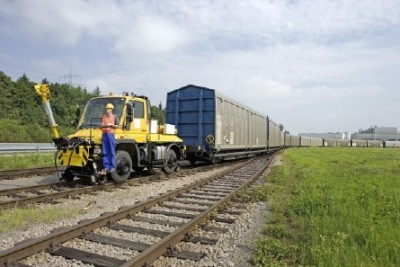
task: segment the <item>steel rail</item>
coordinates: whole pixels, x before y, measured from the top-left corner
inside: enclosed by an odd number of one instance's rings
[[[17,169],[9,170],[4,170],[0,171],[0,179],[11,180],[21,178],[32,177],[30,176],[38,175],[49,174],[57,172],[62,170],[59,170],[54,167],[40,167],[36,168]]]
[[[189,166],[179,172],[169,175],[161,173],[133,179],[129,179],[122,184],[116,184],[111,182],[103,185],[93,185],[76,188],[70,188],[73,186],[81,185],[81,180],[77,180],[69,182],[62,182],[53,184],[39,185],[1,190],[0,191],[0,196],[4,196],[27,192],[33,192],[41,190],[52,190],[57,189],[62,191],[40,194],[33,196],[16,198],[0,202],[0,210],[25,206],[30,204],[55,200],[76,195],[86,194],[97,191],[114,189],[123,186],[132,186],[154,181],[156,180],[160,180],[164,177],[169,179],[175,176],[179,176],[188,175],[189,173],[207,171],[205,170],[210,170],[210,165],[201,165],[200,167],[196,166]],[[211,168],[217,168],[227,166],[225,165],[213,165]],[[227,164],[234,164],[235,162]]]
[[[98,228],[115,223],[120,220],[144,210],[163,202],[167,201],[181,194],[189,191],[202,185],[219,178],[229,173],[246,165],[249,162],[243,162],[245,163],[238,164],[232,168],[212,176],[204,178],[200,180],[171,192],[168,192],[159,196],[153,197],[146,201],[129,207],[121,207],[117,212],[109,212],[104,214],[98,218],[86,220],[77,225],[67,229],[63,228],[54,230],[51,234],[39,238],[26,240],[5,251],[0,252],[0,266],[11,266],[20,260],[39,252],[49,248],[55,248],[59,245],[73,238],[78,237],[93,231]]]
[[[48,184],[35,185],[31,186],[25,186],[21,187],[11,188],[0,190],[0,196],[4,196],[16,194],[22,192],[34,191],[35,190],[54,189],[61,187],[69,187],[77,185],[77,184],[81,181],[78,180],[70,182],[65,181]]]
[[[229,201],[238,191],[243,189],[251,183],[263,173],[268,166],[271,160],[269,160],[265,165],[250,178],[242,184],[239,188],[235,189],[230,193],[218,201],[185,224],[184,225],[168,235],[155,244],[151,246],[135,257],[131,260],[125,263],[120,267],[128,267],[149,266],[155,260],[167,252],[169,248],[173,247],[184,238],[187,233],[206,218],[210,214]]]

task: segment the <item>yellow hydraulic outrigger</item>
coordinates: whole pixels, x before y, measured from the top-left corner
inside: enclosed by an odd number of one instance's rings
[[[51,107],[49,102],[50,94],[49,88],[47,84],[38,84],[34,86],[36,93],[40,96],[46,113],[50,124],[51,130],[55,138],[59,138],[59,134],[57,128],[58,125],[55,122]]]

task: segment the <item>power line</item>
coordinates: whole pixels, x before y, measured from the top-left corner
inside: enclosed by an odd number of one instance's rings
[[[69,85],[70,89],[73,85],[77,85],[80,86],[76,83],[73,83],[73,79],[74,80],[80,79],[81,76],[79,75],[73,74],[71,69],[71,65],[70,68],[69,73],[62,76],[60,76],[60,80],[65,82]]]

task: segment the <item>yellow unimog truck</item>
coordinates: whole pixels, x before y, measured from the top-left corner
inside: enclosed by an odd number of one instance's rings
[[[130,177],[131,172],[141,172],[146,168],[150,170],[155,167],[161,167],[164,172],[171,173],[179,169],[178,161],[184,158],[184,148],[181,140],[177,135],[174,125],[158,125],[157,121],[151,120],[150,111],[150,102],[148,97],[125,93],[121,95],[111,95],[90,99],[81,113],[77,108],[77,131],[66,138],[59,137],[49,102],[50,93],[47,84],[39,84],[35,86],[36,92],[41,98],[51,126],[54,136],[53,140],[57,148],[56,159],[57,165],[65,168],[60,179],[71,181],[76,177],[89,179],[93,183],[105,183],[109,177],[116,183],[121,183]],[[101,143],[102,139],[101,120],[105,106],[110,102],[114,107],[113,113],[119,118],[119,129],[115,129],[116,161],[116,171],[105,175],[99,175],[102,168],[102,156]]]

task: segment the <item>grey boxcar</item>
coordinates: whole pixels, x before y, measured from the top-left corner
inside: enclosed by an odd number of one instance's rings
[[[370,147],[383,147],[383,141],[379,140],[367,140],[367,146]]]
[[[323,139],[321,138],[314,137],[310,137],[310,145],[313,146],[323,146]]]
[[[323,140],[322,138],[310,137],[305,136],[301,136],[300,142],[302,147],[317,146],[323,146]]]
[[[177,127],[178,133],[187,149],[187,158],[192,162],[198,160],[212,161],[230,157],[236,157],[267,152],[269,148],[273,148],[282,146],[280,127],[266,116],[231,98],[224,95],[213,89],[193,85],[189,85],[167,93],[166,119],[166,123],[173,124]]]
[[[367,140],[353,139],[351,139],[351,146],[354,147],[367,147]]]
[[[300,137],[298,136],[291,135],[291,146],[298,147],[300,146]]]
[[[284,134],[284,146],[287,147],[296,147],[300,146],[300,138],[299,136],[295,136],[290,134]]]
[[[323,140],[323,146],[330,147],[336,147],[337,145],[337,139],[325,138]]]
[[[299,143],[301,143],[301,147],[307,147],[311,146],[311,137],[301,136],[301,140],[300,138],[301,142]]]
[[[384,143],[384,147],[400,147],[400,141],[385,141]]]
[[[268,119],[268,134],[269,148],[277,148],[283,146],[283,137],[281,142],[281,132],[280,125],[276,123],[272,120],[269,117]]]
[[[342,147],[347,147],[351,146],[351,142],[350,139],[338,139],[336,140],[337,146]]]

